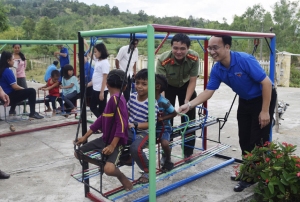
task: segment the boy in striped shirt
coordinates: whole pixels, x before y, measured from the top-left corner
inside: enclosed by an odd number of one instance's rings
[[[148,128],[148,73],[147,69],[141,69],[135,76],[135,84],[136,92],[132,93],[129,100],[127,105],[129,113],[129,123],[128,125],[129,129],[134,128],[136,132],[136,136],[134,141],[130,147],[130,152],[131,156],[135,161],[141,170],[145,171],[138,180],[139,183],[149,183],[149,174],[148,176],[149,171],[148,166],[149,168],[149,161],[143,151],[144,148],[148,147],[148,139],[149,135]],[[158,112],[158,106],[156,101],[155,108],[155,116]],[[133,137],[131,130],[129,130],[129,138]]]

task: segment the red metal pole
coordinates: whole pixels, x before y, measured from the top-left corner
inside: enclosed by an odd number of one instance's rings
[[[208,40],[205,40],[204,43],[204,89],[205,91],[208,81],[208,53],[207,49],[208,45]],[[204,139],[203,148],[205,150],[207,150],[207,127],[204,127],[204,132],[203,130],[204,134],[202,135],[204,135]],[[203,106],[207,109],[208,104],[206,100],[203,104]]]
[[[58,124],[50,126],[46,126],[38,128],[26,130],[21,131],[13,132],[2,134],[1,133],[0,138],[16,135],[27,133],[41,131],[39,130],[44,130],[60,127],[76,124],[78,124],[78,121],[75,121],[66,123],[60,124]]]
[[[76,76],[77,75],[76,70],[76,44],[73,45],[74,59],[74,75]]]
[[[164,43],[167,39],[170,34],[170,32],[167,32],[167,35],[165,37],[159,45],[155,51],[155,56],[157,53],[163,45]]]
[[[90,192],[88,192],[86,197],[90,199],[91,201],[96,202],[105,202],[106,200],[105,199],[101,199],[96,196]]]

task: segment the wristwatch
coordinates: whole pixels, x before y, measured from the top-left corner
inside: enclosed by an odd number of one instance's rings
[[[188,104],[189,110],[192,109],[191,103],[190,102],[186,103]]]
[[[136,131],[138,128],[138,122],[134,121],[133,123]]]

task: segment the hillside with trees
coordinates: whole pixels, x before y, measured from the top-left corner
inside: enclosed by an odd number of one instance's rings
[[[281,51],[287,51],[295,53],[300,53],[299,40],[299,20],[300,16],[299,7],[299,1],[278,0],[273,6],[273,14],[266,12],[264,8],[259,4],[249,8],[240,16],[235,15],[232,23],[228,24],[227,19],[223,18],[223,22],[213,21],[192,16],[186,19],[177,16],[169,17],[157,17],[150,15],[141,10],[137,13],[133,13],[128,10],[125,12],[120,12],[118,6],[111,7],[108,5],[102,5],[100,0],[98,5],[90,5],[74,0],[0,0],[0,19],[4,14],[9,20],[9,30],[0,33],[0,39],[28,39],[50,39],[54,40],[63,39],[77,39],[77,31],[124,27],[149,24],[160,24],[215,29],[254,32],[270,32],[271,27],[277,38],[277,49]],[[253,46],[253,40],[236,40],[233,45],[233,49],[248,52],[252,52]],[[126,42],[120,39],[104,39],[105,43],[109,44],[110,51],[116,52],[118,48]],[[261,58],[269,55],[269,49],[264,41]],[[46,54],[52,51],[51,47],[42,51],[36,50],[36,53]],[[195,45],[194,49],[201,51],[199,45]],[[147,54],[145,50],[141,49],[141,54]],[[142,41],[140,45],[144,45]]]

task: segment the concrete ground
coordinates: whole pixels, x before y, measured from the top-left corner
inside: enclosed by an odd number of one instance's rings
[[[77,124],[67,126],[1,138],[0,154],[0,169],[12,175],[9,180],[0,180],[0,201],[23,201],[21,202],[32,201],[71,201],[86,202],[91,200],[84,197],[84,193],[83,184],[78,182],[70,176],[72,173],[80,172],[81,167],[79,163],[73,156],[73,147],[72,142],[75,138],[77,128]],[[248,188],[238,194],[232,190],[236,183],[231,181],[229,177],[233,172],[233,164],[232,164],[196,180],[158,197],[156,201],[203,201],[218,202],[249,201],[253,193],[253,187]],[[278,96],[279,100],[284,100],[290,104],[281,122],[278,134],[273,130],[273,140],[299,145],[298,131],[300,130],[300,108],[299,104],[300,96],[300,88],[278,88]],[[228,120],[221,132],[221,142],[231,146],[221,154],[236,158],[241,158],[241,153],[238,142],[236,115],[236,111],[238,102],[236,100]],[[209,115],[216,117],[223,117],[228,110],[235,94],[227,86],[223,85],[215,93],[212,99],[208,102]],[[169,184],[186,178],[197,173],[207,169],[224,161],[224,160],[212,157],[184,171],[171,176],[157,184],[157,189]],[[73,122],[74,115],[67,118],[58,116],[41,120],[16,122],[14,125],[18,131],[37,128],[44,126],[51,126],[59,124]],[[103,187],[104,193],[121,185],[116,179],[104,175]],[[208,128],[208,137],[212,139],[217,138],[218,126],[213,125]],[[0,134],[10,133],[7,122],[0,121]],[[134,193],[117,201],[132,201],[142,195],[141,193]],[[91,185],[99,189],[99,178],[95,177],[90,180]],[[127,176],[131,175],[131,167],[122,167],[121,169]],[[138,178],[140,174],[136,166],[134,176]],[[200,83],[197,88],[197,92],[201,92],[203,87]],[[39,84],[30,83],[29,85],[37,88]],[[201,146],[201,140],[197,140],[197,145]],[[215,144],[210,142],[207,146],[211,147]],[[174,152],[180,151],[180,148],[174,148]],[[297,150],[295,154],[300,155],[300,150]],[[91,192],[100,197],[99,193]],[[94,135],[90,138],[98,137],[98,135]],[[178,124],[179,118],[176,119]]]

